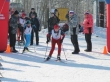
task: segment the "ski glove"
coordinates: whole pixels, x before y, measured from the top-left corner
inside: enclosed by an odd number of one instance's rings
[[[47,45],[49,41],[46,41]]]
[[[50,40],[50,38],[48,36],[47,39],[46,44],[47,42],[47,45]]]
[[[31,26],[34,28],[36,28],[36,26],[34,25]]]
[[[60,42],[63,43],[63,39],[61,39]]]

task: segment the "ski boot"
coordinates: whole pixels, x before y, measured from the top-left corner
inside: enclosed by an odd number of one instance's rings
[[[52,56],[48,56],[46,59],[46,61],[49,61],[51,57]]]
[[[25,46],[22,52],[23,54],[26,50],[26,47]]]
[[[30,50],[26,47],[24,48],[28,51]]]
[[[57,61],[61,61],[61,60],[60,56],[57,56]]]

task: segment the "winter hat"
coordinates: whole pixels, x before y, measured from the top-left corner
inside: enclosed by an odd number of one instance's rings
[[[69,14],[74,14],[74,11],[69,11]]]
[[[27,19],[26,24],[31,24],[31,22],[32,21],[28,20]]]
[[[14,13],[14,15],[18,14],[20,13],[16,10]]]
[[[24,13],[22,13],[22,17],[25,17],[27,15]]]
[[[87,12],[86,10],[85,14],[89,14],[88,10]]]
[[[56,9],[51,9],[50,13],[53,14],[54,14],[55,10]]]
[[[54,29],[58,29],[59,27],[59,25],[54,25]]]
[[[31,10],[35,10],[35,8],[31,8]]]

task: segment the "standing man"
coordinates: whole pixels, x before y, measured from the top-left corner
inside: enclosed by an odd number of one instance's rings
[[[67,20],[68,22],[69,20],[69,10],[65,17]]]
[[[79,31],[78,22],[78,18],[76,14],[74,14],[74,11],[69,11],[69,29],[71,37],[71,41],[74,47],[74,52],[73,50],[72,54],[79,54],[80,51],[78,41],[78,35]]]
[[[32,28],[31,37],[31,44],[29,45],[33,45],[34,32],[35,32],[36,40],[36,45],[39,45],[39,32],[40,30],[39,25],[40,27],[39,21],[36,17],[35,14],[32,14],[31,23]]]
[[[92,15],[88,12],[85,13],[85,18],[83,22],[84,31],[83,29],[83,31],[85,35],[85,39],[87,44],[87,49],[84,51],[89,52],[93,51],[92,50],[92,45],[91,38],[93,30],[93,19]]]
[[[9,31],[10,43],[11,51],[15,53],[19,52],[15,49],[16,40],[16,36],[18,25],[19,17],[18,19],[19,13],[18,11],[15,11],[13,15],[11,17],[9,21]]]
[[[31,19],[33,14],[36,16],[34,17],[37,17],[37,13],[36,13],[34,8],[31,8],[31,13],[30,11],[29,16]]]
[[[53,30],[54,26],[55,25],[59,23],[60,19],[53,13],[51,13],[51,16],[48,21],[48,32],[51,32]]]

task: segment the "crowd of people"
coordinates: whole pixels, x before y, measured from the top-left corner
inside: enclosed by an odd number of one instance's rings
[[[47,22],[48,24],[48,30],[47,39],[46,43],[48,44],[51,40],[51,44],[52,44],[50,52],[46,60],[49,60],[51,57],[55,48],[55,44],[57,43],[58,47],[58,52],[57,59],[60,60],[62,59],[60,58],[61,52],[61,46],[63,41],[65,37],[65,32],[69,30],[70,35],[71,37],[71,41],[74,48],[72,54],[79,54],[80,50],[80,47],[78,41],[78,36],[79,32],[83,32],[81,33],[85,34],[85,40],[87,44],[87,49],[84,50],[87,52],[91,52],[92,50],[92,45],[91,38],[93,30],[93,20],[92,15],[88,12],[84,13],[84,19],[83,23],[79,24],[78,17],[75,13],[74,11],[68,11],[68,14],[66,15],[67,21],[63,26],[62,30],[61,27],[59,25],[60,20],[55,13],[56,12],[51,12],[51,16],[48,20]],[[14,11],[13,8],[10,12],[10,16],[11,14],[9,21],[9,35],[10,41],[11,51],[15,53],[18,52],[15,48],[16,38],[16,33],[18,36],[18,41],[23,42],[25,41],[25,43],[24,47],[23,52],[25,52],[25,50],[29,50],[28,47],[28,46],[33,45],[33,41],[34,35],[35,32],[36,41],[36,45],[39,45],[39,31],[41,30],[40,25],[40,23],[34,8],[31,8],[31,12],[30,12],[28,17],[27,17],[25,12],[24,11],[20,14],[18,11]],[[84,28],[81,28],[82,27]]]
[[[10,11],[9,26],[9,36],[11,51],[15,53],[18,52],[15,48],[16,40],[16,34],[17,36],[18,43],[20,46],[20,43],[24,43],[25,44],[23,52],[26,50],[28,50],[28,46],[31,45],[33,45],[34,34],[35,32],[36,41],[36,45],[39,45],[39,31],[41,30],[40,26],[40,22],[38,18],[37,17],[37,13],[36,13],[34,8],[31,8],[31,12],[30,12],[28,17],[24,11],[21,12],[21,13],[16,10],[12,9]]]

